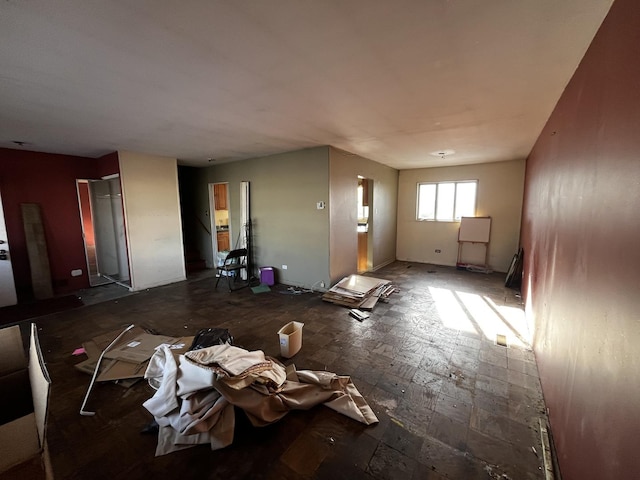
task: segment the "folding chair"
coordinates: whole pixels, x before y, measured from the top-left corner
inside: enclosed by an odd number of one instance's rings
[[[231,250],[227,255],[222,265],[216,267],[217,273],[217,280],[215,286],[216,290],[220,280],[223,276],[227,277],[229,292],[248,286],[248,282],[240,287],[234,288],[231,286],[236,284],[237,280],[241,275],[242,270],[247,271],[246,259],[247,255],[247,249],[245,248]]]

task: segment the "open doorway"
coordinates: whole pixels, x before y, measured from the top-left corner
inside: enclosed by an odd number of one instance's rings
[[[0,307],[15,305],[17,302],[17,297],[11,259],[11,252],[9,248],[8,239],[1,195],[0,197]]]
[[[109,283],[115,283],[129,289],[131,288],[125,233],[123,206],[119,175],[100,180],[86,179],[77,180],[77,187],[89,282],[92,287]]]
[[[370,208],[373,198],[372,180],[358,176],[357,199],[357,241],[358,245],[357,272],[362,273],[370,270],[372,265],[371,257],[372,243],[370,240],[372,237],[373,225],[371,221]]]
[[[213,240],[214,262],[216,266],[221,265],[228,252],[232,249],[232,239],[229,219],[230,217],[229,193],[228,182],[212,183],[211,188],[210,196],[212,200],[212,209],[213,213],[212,218],[212,228],[216,233],[212,236]]]

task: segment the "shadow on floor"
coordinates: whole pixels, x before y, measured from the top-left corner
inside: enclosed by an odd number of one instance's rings
[[[38,300],[0,308],[0,325],[7,325],[16,323],[22,321],[64,311],[83,306],[83,302],[75,295],[66,295],[48,299]]]

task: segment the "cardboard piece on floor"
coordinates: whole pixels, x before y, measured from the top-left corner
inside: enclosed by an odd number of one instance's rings
[[[173,344],[177,339],[173,337],[143,333],[130,340],[125,343],[120,343],[104,354],[104,358],[114,359],[134,363],[141,363],[149,360],[159,345],[164,344]]]
[[[358,275],[351,275],[344,278],[327,291],[322,297],[323,300],[339,305],[370,311],[374,308],[377,302],[382,298],[386,299],[395,289],[388,280]]]
[[[137,378],[135,379],[143,378],[150,360],[139,363],[134,363],[122,360],[114,360],[105,365],[96,380],[99,381],[113,381]],[[166,343],[169,347],[176,359],[187,351],[193,342],[194,336],[182,337],[177,338],[169,337],[160,337],[163,338],[171,338],[172,342],[163,342],[158,344]]]
[[[358,275],[351,275],[342,279],[337,285],[342,288],[351,292],[358,293],[364,295],[375,289],[380,285],[390,283],[390,281],[388,280]]]
[[[0,426],[0,472],[24,463],[37,456],[41,457],[42,478],[53,478],[46,443],[46,425],[50,386],[51,382],[40,349],[35,324],[32,324],[29,351],[29,361],[25,358],[19,325],[0,330],[0,389],[3,393],[3,404],[21,407],[15,400],[14,394],[20,399],[26,392],[12,390],[19,385],[30,390],[31,404],[32,408],[26,413],[21,410],[16,411],[14,418],[5,418],[5,423]],[[18,377],[23,379],[16,383]]]
[[[121,327],[120,329],[97,336],[91,339],[94,343],[97,349],[97,356],[99,356],[106,347],[124,330]],[[113,347],[116,347],[130,341],[138,335],[146,333],[141,327],[136,326],[125,333],[118,343]],[[86,348],[85,344],[82,345]]]
[[[142,362],[132,362],[125,360],[108,358],[108,351],[100,367],[100,371],[96,379],[97,382],[114,381],[127,388],[143,377],[148,365],[149,359]],[[98,360],[102,352],[97,343],[104,344],[104,349],[117,336],[118,332],[113,332],[82,343],[89,359],[74,365],[78,370],[91,375],[93,374]],[[156,347],[164,343],[168,344],[171,350],[176,358],[187,351],[193,342],[194,336],[180,337],[171,337],[148,334],[138,328],[139,332],[132,338],[125,339],[127,343],[135,342],[141,335],[152,337],[144,339],[146,344],[156,344]],[[121,341],[117,345],[124,346]]]

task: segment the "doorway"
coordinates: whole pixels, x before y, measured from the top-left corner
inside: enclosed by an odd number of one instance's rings
[[[15,305],[17,302],[17,298],[12,267],[10,252],[8,241],[1,195],[0,196],[0,307]]]
[[[229,192],[228,183],[224,182],[212,184],[210,194],[213,212],[212,219],[213,224],[212,228],[216,233],[212,236],[213,240],[214,262],[215,266],[221,265],[228,252],[233,248],[232,238],[229,219],[230,217]]]
[[[89,283],[92,287],[109,283],[115,283],[131,290],[131,286],[125,232],[123,206],[119,175],[99,180],[85,179],[77,180],[78,195],[87,263]]]
[[[373,226],[370,215],[373,196],[372,181],[362,176],[358,176],[357,199],[357,253],[357,273],[362,273],[371,270],[372,266],[371,256],[372,248],[372,243],[370,239],[372,238]]]

